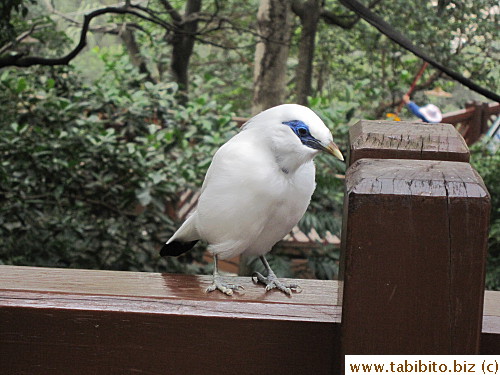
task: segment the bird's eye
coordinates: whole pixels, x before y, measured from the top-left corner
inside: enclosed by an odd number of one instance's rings
[[[306,128],[300,127],[297,130],[297,131],[300,136],[304,136],[308,134],[306,133],[308,133]]]

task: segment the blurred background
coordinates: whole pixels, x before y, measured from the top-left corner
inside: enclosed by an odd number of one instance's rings
[[[160,247],[196,205],[197,194],[213,154],[255,112],[286,101],[308,105],[322,117],[345,154],[349,127],[360,119],[417,120],[405,107],[398,111],[402,96],[408,91],[422,65],[422,60],[392,41],[338,1],[303,0],[289,1],[142,0],[119,2],[111,0],[2,0],[0,7],[0,264],[144,271],[205,273],[212,271],[203,243],[183,257],[163,259],[157,255]],[[364,5],[438,62],[492,92],[498,92],[500,77],[499,7],[497,0],[362,1]],[[318,185],[309,209],[295,230],[276,246],[269,261],[279,277],[337,278],[345,164],[321,155],[316,160]],[[500,158],[494,138],[484,136],[471,143],[472,164],[481,174],[492,196],[487,288],[500,290]],[[493,103],[429,65],[416,84],[411,98],[420,105],[434,103],[444,114],[463,110],[469,102]],[[245,274],[259,265],[252,259],[232,259],[220,266],[227,272]]]

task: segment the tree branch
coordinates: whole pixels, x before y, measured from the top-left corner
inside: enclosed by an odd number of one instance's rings
[[[136,40],[133,32],[128,23],[124,23],[121,28],[119,35],[124,43],[127,49],[132,64],[138,68],[140,73],[145,74],[147,80],[153,83],[157,83],[153,78],[147,66],[147,63],[143,57],[140,52],[140,48]]]
[[[182,23],[183,19],[182,15],[171,5],[169,1],[165,0],[160,0],[160,2],[163,6],[167,12],[171,17],[174,22],[178,23]]]
[[[136,12],[132,13],[141,18],[145,20],[156,24],[170,31],[174,31],[176,28],[175,26],[165,21],[156,15],[157,12],[153,11],[153,10],[146,7],[141,6],[137,4],[133,4],[129,7],[131,8],[139,10],[147,14],[150,17],[148,17]]]
[[[26,67],[37,65],[46,65],[50,66],[61,65],[66,65],[81,52],[87,43],[87,34],[89,30],[89,24],[93,18],[106,14],[129,14],[145,20],[159,25],[165,28],[172,29],[172,25],[168,24],[156,17],[152,18],[138,12],[132,8],[141,9],[136,6],[132,5],[131,8],[123,7],[107,7],[93,11],[85,15],[79,42],[73,50],[63,57],[55,58],[47,58],[35,56],[25,56],[20,54],[2,57],[0,59],[0,68],[9,66]]]
[[[26,31],[22,33],[18,36],[16,37],[15,41],[12,41],[6,44],[0,48],[0,55],[4,53],[9,49],[13,47],[15,44],[20,42],[29,36],[36,30],[42,29],[43,28],[48,27],[48,25],[44,25],[36,24],[36,23],[31,26],[30,30]]]
[[[291,9],[294,14],[301,18],[303,17],[305,10],[304,3],[300,0],[293,0],[291,5]]]
[[[415,86],[413,93],[427,89],[431,87],[435,81],[442,77],[443,72],[437,70],[424,82]],[[376,118],[381,118],[387,110],[395,107],[401,103],[402,99],[400,97],[390,102],[381,103],[375,111]]]
[[[321,17],[327,24],[334,25],[338,26],[344,29],[350,29],[356,25],[359,21],[361,19],[359,15],[353,16],[336,15],[336,14],[330,11],[323,8],[321,11]],[[373,8],[383,0],[373,0],[368,6],[369,9]]]

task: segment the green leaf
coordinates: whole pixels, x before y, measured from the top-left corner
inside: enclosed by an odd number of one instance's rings
[[[151,202],[152,198],[150,193],[150,189],[151,188],[147,187],[146,188],[138,190],[136,190],[136,197],[139,201],[142,206],[146,206]]]
[[[149,134],[155,134],[158,130],[158,129],[157,125],[154,124],[150,124],[147,126]]]
[[[22,92],[26,89],[27,85],[26,79],[24,77],[20,77],[18,80],[16,89],[16,93],[18,93],[18,94]]]
[[[163,181],[166,179],[166,175],[163,173],[158,172],[154,172],[149,175],[150,178],[155,185],[162,181]]]
[[[46,87],[49,89],[52,89],[55,85],[55,80],[51,78],[48,78],[46,83]]]
[[[6,81],[9,76],[9,70],[5,70],[0,77],[0,81],[2,82]]]

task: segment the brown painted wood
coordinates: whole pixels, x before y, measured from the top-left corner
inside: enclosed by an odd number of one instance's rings
[[[469,162],[470,154],[464,139],[451,124],[434,124],[403,122],[361,120],[350,128],[349,134],[350,142],[348,165],[352,164],[358,160],[364,158],[399,159],[439,160]]]
[[[484,288],[484,268],[486,255],[490,198],[481,179],[468,163],[422,160],[360,159],[349,168],[346,175],[347,192],[344,208],[344,225],[341,261],[341,279],[343,283],[342,345],[344,354],[478,354],[481,328]]]
[[[0,266],[0,360],[2,371],[11,374],[124,374],[134,373],[155,374],[245,374],[267,373],[282,374],[300,373],[329,374],[339,371],[339,334],[340,306],[336,306],[338,282],[316,280],[298,280],[305,291],[289,297],[274,291],[265,294],[264,287],[254,285],[248,277],[234,280],[245,287],[245,293],[230,297],[219,293],[204,293],[205,288],[210,284],[210,277],[185,275]]]
[[[489,354],[500,355],[500,291],[486,291],[485,295],[483,319],[480,354]]]
[[[208,285],[210,279],[202,276],[106,271],[55,269],[24,267],[0,266],[0,362],[4,372],[19,374],[126,374],[133,373],[156,374],[244,374],[273,372],[278,374],[305,373],[340,373],[340,307],[332,301],[337,297],[338,281],[300,280],[305,291],[289,298],[279,293],[264,294],[261,288],[255,286],[246,278],[237,278],[247,289],[246,295],[236,295],[232,298],[218,294],[204,294],[201,289]],[[481,354],[499,354],[500,330],[500,292],[486,292]]]
[[[464,133],[464,137],[468,144],[472,144],[476,142],[480,138],[483,133],[483,126],[487,128],[487,113],[488,103],[471,102],[466,104],[466,109],[473,107],[474,111],[471,117],[466,125],[466,128]]]
[[[443,118],[442,122],[447,123],[454,125],[469,120],[472,116],[475,110],[474,107],[467,107],[467,108],[443,114]]]

